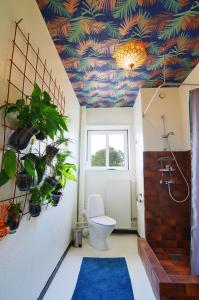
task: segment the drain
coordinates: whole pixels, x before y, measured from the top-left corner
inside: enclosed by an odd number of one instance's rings
[[[169,258],[176,261],[185,261],[186,259],[183,255],[179,254],[168,254]]]

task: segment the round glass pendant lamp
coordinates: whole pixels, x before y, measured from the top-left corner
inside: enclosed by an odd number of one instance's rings
[[[146,49],[145,45],[143,42],[139,41],[128,41],[128,42],[121,44],[119,44],[116,48],[114,53],[113,56],[115,58],[117,66],[124,69],[128,70],[135,69],[143,65],[146,60],[147,54],[145,49]]]

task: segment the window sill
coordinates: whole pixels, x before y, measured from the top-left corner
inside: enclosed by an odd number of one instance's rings
[[[128,172],[132,170],[128,169],[117,169],[105,168],[99,169],[101,168],[86,168],[86,171],[92,171],[90,172],[94,171],[97,172],[95,171],[100,171],[100,172],[105,171],[112,172],[110,171],[115,172]]]

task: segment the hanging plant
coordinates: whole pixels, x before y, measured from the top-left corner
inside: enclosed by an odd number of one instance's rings
[[[10,234],[15,233],[17,229],[19,226],[20,221],[22,216],[21,204],[19,203],[12,203],[9,208],[7,212],[7,215],[5,223],[6,224],[8,225],[10,230],[9,231]]]
[[[56,155],[59,151],[60,150],[59,147],[61,145],[67,146],[69,141],[69,139],[64,137],[63,135],[62,137],[61,137],[54,142],[50,143],[52,144],[46,146],[46,150],[47,162],[48,165],[51,165],[52,161],[55,157]]]
[[[3,168],[0,174],[0,186],[4,185],[8,181],[16,176],[16,184],[20,191],[29,191],[32,185],[34,186],[40,183],[44,175],[46,167],[46,156],[39,156],[32,153],[29,153],[25,155],[18,160],[17,159],[17,154],[15,150],[9,149],[4,153],[3,158]],[[16,171],[18,163],[18,172]]]
[[[40,215],[41,209],[41,207],[45,204],[46,200],[47,202],[51,202],[52,201],[51,194],[54,189],[54,185],[53,187],[49,182],[45,181],[40,188],[38,187],[31,189],[31,198],[29,204],[29,212],[32,217],[37,217]]]
[[[57,182],[57,184],[51,194],[51,202],[50,202],[52,206],[57,206],[63,194],[62,191],[65,186],[67,182],[71,180],[76,181],[76,176],[75,178],[74,173],[76,170],[76,166],[73,164],[69,163],[66,161],[69,157],[71,153],[70,151],[65,151],[58,153],[56,157],[57,158],[55,166],[53,168],[53,178],[56,178]]]
[[[5,109],[5,114],[13,113],[13,112],[17,114],[17,119],[18,127],[11,135],[8,142],[10,146],[18,151],[26,148],[32,136],[35,135],[40,139],[43,139],[47,137],[54,139],[58,132],[62,135],[64,131],[68,131],[67,123],[68,117],[61,114],[57,111],[57,106],[53,104],[50,96],[46,91],[42,92],[38,85],[35,84],[32,94],[25,99],[18,99],[15,104],[8,103],[0,107],[0,109]]]

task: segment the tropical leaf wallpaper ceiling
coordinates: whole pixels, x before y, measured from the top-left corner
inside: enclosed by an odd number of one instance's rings
[[[189,0],[81,0],[36,0],[44,18],[55,45],[81,105],[89,107],[119,107],[132,106],[140,87],[156,87],[163,82],[163,67],[165,62],[165,73],[167,82],[179,83],[183,81],[199,61],[199,1]],[[147,59],[142,67],[132,70],[124,70],[117,67],[113,55],[116,45],[131,40],[141,41],[146,45]]]

